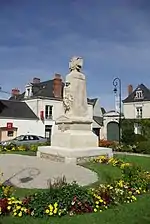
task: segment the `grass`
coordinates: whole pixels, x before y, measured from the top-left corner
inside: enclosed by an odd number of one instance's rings
[[[31,217],[17,218],[9,217],[5,217],[0,219],[0,224],[57,224],[61,223],[62,224],[77,224],[75,223],[82,224],[97,224],[101,223],[102,224],[129,224],[127,223],[134,224],[150,224],[150,213],[149,209],[150,201],[150,195],[143,195],[139,196],[137,201],[133,203],[121,205],[105,211],[106,212],[98,213],[86,214],[78,216],[71,217],[67,216],[60,218],[50,218],[36,219]],[[108,165],[97,164],[91,163],[86,163],[85,167],[89,168],[98,173],[99,178],[98,182],[102,182],[111,181],[112,178],[118,178],[121,174],[119,169],[115,167]],[[128,162],[136,163],[142,166],[146,170],[150,170],[150,158],[143,157],[120,155],[115,156],[118,157]],[[21,197],[27,194],[30,194],[38,190],[35,189],[30,190],[24,189],[16,189],[16,195],[21,196]]]
[[[101,213],[84,214],[84,215],[69,217],[66,216],[61,218],[37,219],[29,217],[23,218],[15,218],[9,217],[1,219],[1,220],[0,224],[61,224],[86,224],[117,224],[149,224],[150,222],[150,213],[149,211],[150,199],[147,195],[143,195],[145,196],[139,197],[138,201],[131,204],[125,204],[121,206],[116,207],[112,209],[106,210],[105,212]]]

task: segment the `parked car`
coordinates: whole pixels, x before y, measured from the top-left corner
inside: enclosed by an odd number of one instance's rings
[[[47,139],[43,137],[34,135],[21,135],[15,138],[10,140],[2,141],[0,144],[3,146],[13,145],[15,146],[26,145],[37,144],[46,143],[47,141]]]

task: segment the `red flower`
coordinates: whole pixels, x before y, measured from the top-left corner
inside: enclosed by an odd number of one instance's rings
[[[8,199],[7,198],[3,198],[1,199],[0,200],[0,205],[2,214],[3,213],[7,213],[9,211],[7,210],[8,204]]]

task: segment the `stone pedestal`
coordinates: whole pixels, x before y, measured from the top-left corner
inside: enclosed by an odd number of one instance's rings
[[[77,149],[59,147],[51,146],[43,146],[39,147],[37,154],[38,157],[48,159],[52,161],[65,163],[78,164],[82,164],[91,160],[99,156],[106,156],[110,158],[113,157],[112,149],[108,148],[100,147],[90,148],[75,148]]]
[[[70,118],[64,115],[57,119],[54,132],[56,133],[53,135],[52,136],[52,146],[62,147],[71,148],[69,149],[96,147],[98,146],[98,139],[96,135],[91,131],[91,127],[92,121],[88,118],[80,118],[72,117]]]

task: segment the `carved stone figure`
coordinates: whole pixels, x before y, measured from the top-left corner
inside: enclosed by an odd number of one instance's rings
[[[71,94],[70,83],[67,83],[66,81],[64,88],[63,96],[63,100],[64,110],[65,114],[70,111],[72,102],[73,102],[73,96]]]
[[[83,59],[80,57],[74,57],[70,60],[69,65],[69,67],[70,71],[77,70],[79,72],[80,72],[82,67],[83,67]]]

